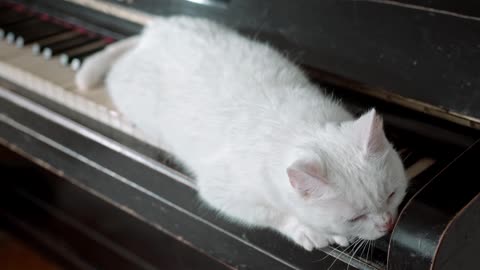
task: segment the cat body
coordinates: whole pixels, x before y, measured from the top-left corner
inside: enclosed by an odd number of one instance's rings
[[[248,39],[225,27],[204,19],[177,16],[166,18],[157,18],[148,24],[141,35],[114,44],[88,59],[77,75],[76,82],[80,89],[86,90],[100,81],[106,73],[106,89],[117,109],[158,145],[174,155],[194,173],[200,198],[224,216],[249,226],[269,227],[282,233],[306,249],[320,248],[332,243],[346,245],[352,237],[375,239],[385,234],[391,227],[398,205],[402,199],[407,185],[403,167],[398,155],[384,136],[381,120],[373,109],[357,120],[337,102],[326,95],[306,78],[301,70],[278,52],[267,45]]]

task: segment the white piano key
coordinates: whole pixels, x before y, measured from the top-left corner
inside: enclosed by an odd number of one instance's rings
[[[40,57],[33,55],[31,46],[19,48],[0,42],[0,76],[17,84],[31,91],[41,95],[55,102],[65,105],[65,106],[114,128],[140,139],[145,139],[129,122],[122,118],[115,108],[103,86],[84,92],[77,91],[74,82],[75,72],[68,68],[61,65],[57,58],[52,61],[47,61]]]

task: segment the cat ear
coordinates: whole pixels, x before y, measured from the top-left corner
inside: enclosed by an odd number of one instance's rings
[[[375,109],[371,109],[370,111],[364,114],[359,118],[355,121],[353,126],[357,136],[362,146],[366,153],[379,153],[385,150],[388,144],[384,131],[383,126],[383,121],[381,117],[376,113]]]
[[[298,160],[291,165],[287,169],[287,173],[291,186],[304,197],[318,196],[322,196],[329,188],[327,183],[323,175],[319,164],[313,160]]]

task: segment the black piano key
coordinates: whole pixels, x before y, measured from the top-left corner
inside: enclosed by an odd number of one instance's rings
[[[76,49],[69,50],[61,54],[59,59],[61,64],[66,66],[70,64],[72,60],[72,59],[77,58],[84,57],[84,55],[89,55],[104,48],[109,42],[105,40],[100,40],[95,42],[87,44],[83,46],[75,48]]]
[[[15,41],[16,34],[17,35],[23,32],[27,32],[34,31],[38,25],[42,23],[42,22],[37,19],[30,19],[32,20],[27,20],[20,23],[10,25],[4,28],[7,30],[6,41],[11,44]]]
[[[26,22],[34,20],[34,19],[33,15],[23,14],[22,13],[19,17],[15,17],[19,19],[17,20],[12,20],[8,22],[6,19],[3,24],[0,24],[0,39],[1,39],[5,38],[7,34],[10,30],[11,28],[15,27],[15,25],[21,24]]]
[[[27,44],[29,44],[37,40],[57,34],[62,33],[68,31],[65,27],[51,23],[45,22],[40,24],[34,29],[29,29],[20,33],[18,33],[16,38],[15,43],[17,47],[22,47]]]
[[[91,37],[83,35],[72,39],[60,42],[58,42],[46,47],[42,50],[42,54],[44,58],[49,59],[53,56],[57,55],[66,51],[83,45],[89,43],[99,40],[99,38],[97,37]]]
[[[84,59],[97,52],[102,50],[104,48],[100,48],[95,50],[81,54],[78,55],[72,58],[70,62],[70,67],[72,70],[77,71],[81,66],[84,60]]]
[[[35,41],[33,45],[32,46],[32,50],[33,54],[37,55],[41,53],[44,48],[45,48],[59,42],[66,41],[77,37],[83,34],[77,31],[68,31],[70,32],[63,33],[45,38],[40,40]]]

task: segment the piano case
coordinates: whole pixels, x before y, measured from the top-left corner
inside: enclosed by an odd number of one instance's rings
[[[61,261],[67,269],[416,269],[478,269],[477,256],[480,245],[480,201],[476,165],[480,150],[479,134],[480,122],[480,79],[478,65],[480,57],[480,5],[475,0],[462,2],[413,0],[391,1],[369,0],[361,1],[307,0],[303,1],[209,0],[123,0],[119,1],[87,0],[26,0],[22,1],[2,1],[0,14],[15,12],[74,28],[79,27],[88,33],[92,40],[65,51],[66,59],[74,59],[86,44],[103,40],[105,44],[139,32],[142,25],[153,15],[185,14],[210,18],[231,26],[246,35],[267,41],[297,60],[318,84],[342,99],[352,112],[359,113],[374,105],[384,116],[387,135],[400,150],[412,184],[402,206],[397,223],[392,233],[368,246],[355,246],[347,250],[334,246],[312,252],[306,252],[270,230],[251,230],[228,222],[200,204],[195,192],[195,184],[182,167],[163,151],[154,147],[123,125],[104,99],[96,97],[85,103],[68,85],[73,72],[63,75],[67,67],[56,66],[57,56],[49,61],[23,54],[33,43],[17,48],[0,40],[0,162],[2,185],[0,192],[0,224],[6,229],[34,244],[43,252]],[[36,34],[22,34],[26,27],[3,26],[1,17],[0,25],[12,33],[13,44],[22,36],[26,42]],[[88,111],[99,104],[108,109]],[[48,74],[43,69],[54,70]]]

